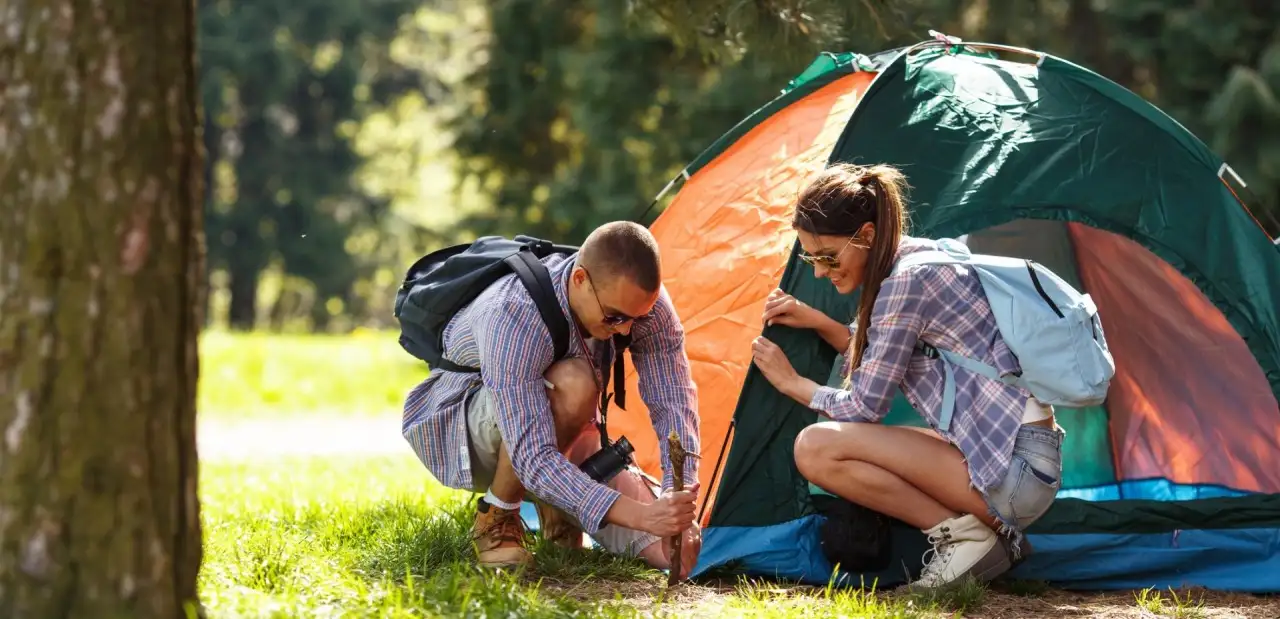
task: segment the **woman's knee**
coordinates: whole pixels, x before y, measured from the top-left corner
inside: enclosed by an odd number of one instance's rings
[[[794,443],[794,459],[799,472],[807,479],[811,481],[822,477],[824,472],[834,460],[832,447],[839,435],[839,426],[828,421],[807,426],[797,436]]]
[[[552,411],[558,429],[569,431],[579,430],[591,422],[596,410],[599,394],[591,365],[585,358],[570,358],[553,363],[543,377],[554,386],[547,391]]]

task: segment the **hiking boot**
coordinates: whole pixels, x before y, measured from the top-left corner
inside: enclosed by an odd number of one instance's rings
[[[478,502],[476,519],[473,525],[472,538],[476,545],[478,564],[482,567],[490,568],[511,567],[527,564],[532,561],[532,556],[526,547],[526,531],[518,510],[506,510],[490,505],[481,498]]]
[[[585,548],[582,529],[573,522],[564,511],[540,500],[535,500],[541,533],[544,538],[558,546],[571,549],[581,549]]]
[[[932,528],[924,531],[933,547],[926,555],[934,554],[924,567],[919,579],[910,585],[910,589],[930,589],[940,587],[970,576],[980,582],[988,582],[1010,568],[1009,547],[999,542],[997,534],[972,514],[946,520]]]

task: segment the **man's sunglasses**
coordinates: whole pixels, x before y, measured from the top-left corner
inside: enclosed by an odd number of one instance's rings
[[[594,286],[594,282],[589,272],[584,267],[583,270],[591,284],[593,295],[595,298],[603,316],[602,321],[605,325],[612,327],[617,327],[629,322],[637,322],[642,321],[647,317],[634,317],[620,313],[612,313],[607,311],[600,300]]]

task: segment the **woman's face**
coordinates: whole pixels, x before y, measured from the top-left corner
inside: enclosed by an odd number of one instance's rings
[[[872,223],[866,223],[857,235],[846,236],[840,235],[815,235],[798,229],[798,237],[803,251],[800,258],[813,266],[815,277],[827,277],[841,294],[850,294],[862,284],[871,243],[874,237],[874,229]]]

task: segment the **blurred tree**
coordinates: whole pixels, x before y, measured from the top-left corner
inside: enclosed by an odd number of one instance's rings
[[[0,471],[0,617],[181,617],[196,606],[201,550],[196,448],[197,337],[203,268],[201,174],[193,1],[113,4],[111,11],[67,0],[32,0],[4,5],[5,28],[0,28],[0,333],[0,425],[5,428]]]
[[[888,43],[911,42],[923,35],[932,25],[921,20],[944,15],[954,2],[937,3],[926,0],[861,0],[850,2],[831,0],[771,0],[767,2],[741,2],[737,0],[629,0],[628,4],[638,19],[658,18],[669,30],[675,42],[683,48],[693,49],[720,62],[740,59],[750,50],[766,51],[776,59],[788,64],[804,66],[816,53],[852,46],[864,53],[879,51],[881,45]]]
[[[752,110],[775,96],[796,69],[763,53],[746,52],[741,62],[723,65],[681,50],[660,20],[637,20],[617,3],[600,0],[555,0],[552,6],[530,0],[492,0],[487,4],[491,35],[484,49],[488,62],[475,68],[463,85],[474,93],[452,123],[463,182],[472,180],[493,198],[494,209],[461,222],[476,233],[529,233],[576,243],[603,220],[637,218],[665,183],[703,149]]]
[[[1245,0],[1228,4],[1172,2],[1165,0],[920,0],[838,2],[834,0],[777,0],[749,3],[726,0],[631,0],[630,6],[637,17],[656,17],[669,26],[677,43],[721,60],[764,48],[779,57],[806,56],[822,49],[851,49],[866,53],[921,39],[930,27],[970,40],[1011,44],[1050,52],[1083,65],[1127,87],[1162,108],[1216,150],[1249,184],[1246,201],[1264,223],[1280,219],[1280,105],[1280,3],[1264,0]],[[1280,223],[1266,223],[1275,233],[1280,232]]]
[[[422,89],[422,73],[406,70],[390,59],[390,44],[405,17],[421,4],[421,0],[369,0],[360,2],[323,0],[265,0],[245,4],[223,0],[200,0],[202,87],[207,115],[205,145],[211,155],[207,174],[210,184],[206,207],[210,245],[210,267],[227,271],[230,291],[229,323],[236,328],[254,327],[260,275],[275,261],[286,275],[305,280],[315,288],[310,314],[315,326],[323,329],[331,314],[331,303],[341,307],[351,303],[351,288],[362,270],[361,260],[346,247],[354,229],[376,225],[387,205],[359,190],[352,177],[363,161],[350,144],[362,116],[405,90]]]
[[[531,233],[573,242],[603,220],[636,217],[687,162],[747,114],[769,100],[821,50],[880,51],[920,41],[932,28],[967,39],[1000,42],[1048,51],[1090,67],[1152,100],[1217,148],[1270,204],[1275,202],[1264,136],[1248,128],[1268,118],[1262,51],[1280,5],[1253,0],[1224,9],[1147,0],[1125,4],[1110,0],[783,0],[749,3],[723,1],[484,0],[431,0],[413,10],[389,0],[357,14],[354,3],[274,0],[243,7],[223,0],[201,0],[208,13],[206,101],[218,110],[206,139],[218,156],[210,169],[212,260],[232,273],[232,315],[242,327],[253,321],[258,273],[283,269],[289,281],[270,313],[278,323],[292,312],[310,312],[321,326],[332,308],[365,323],[387,318],[386,297],[412,254],[486,233]],[[1229,74],[1240,84],[1227,96]],[[385,89],[372,88],[389,75]]]
[[[1205,109],[1205,120],[1213,148],[1227,159],[1240,175],[1251,180],[1248,190],[1240,197],[1274,239],[1280,239],[1280,26],[1276,26],[1269,43],[1262,50],[1256,63],[1235,64],[1228,73],[1223,87],[1212,97]],[[1275,23],[1280,24],[1280,16]]]

